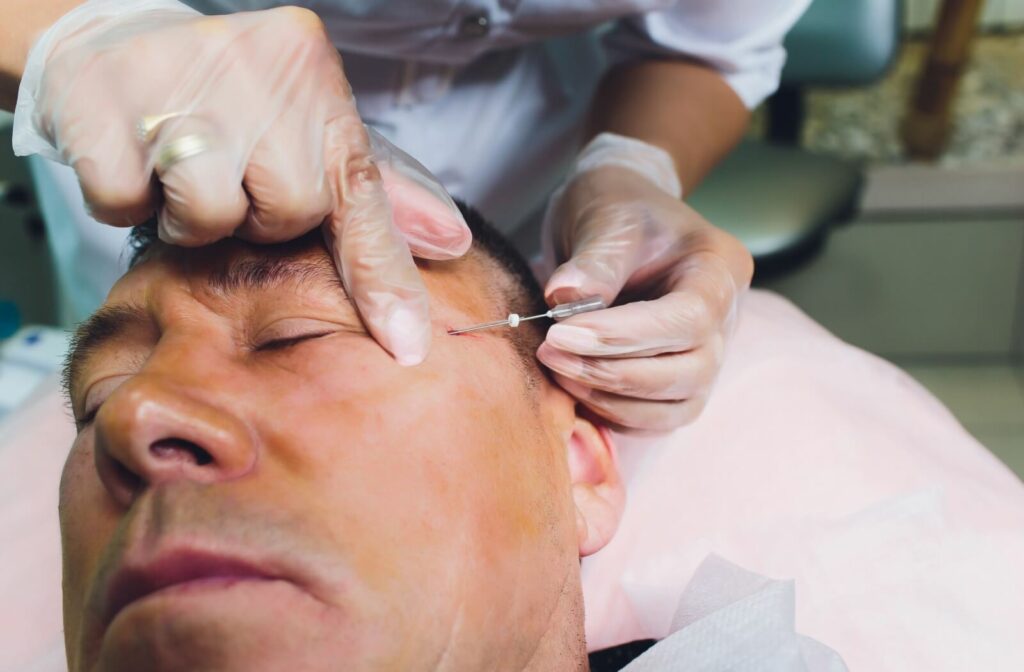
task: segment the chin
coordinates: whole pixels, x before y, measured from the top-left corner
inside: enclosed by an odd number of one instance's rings
[[[284,581],[236,581],[194,585],[157,592],[130,604],[118,613],[103,634],[96,661],[81,669],[99,672],[145,671],[160,672],[180,671],[257,672],[276,670],[299,671],[338,670],[340,661],[362,659],[359,641],[344,615]]]

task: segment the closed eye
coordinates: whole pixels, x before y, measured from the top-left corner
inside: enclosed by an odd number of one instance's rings
[[[327,336],[337,332],[327,330],[323,331],[274,339],[257,344],[254,349],[255,352],[263,352],[283,350],[303,342]]]
[[[91,410],[87,412],[80,418],[76,419],[76,423],[79,429],[80,430],[93,422],[101,405],[102,404],[96,406]]]
[[[132,373],[119,373],[117,374],[110,374],[100,378],[87,387],[82,405],[84,408],[81,416],[75,416],[76,425],[79,431],[92,424],[103,405],[119,386],[132,377]],[[76,406],[73,402],[72,409]]]

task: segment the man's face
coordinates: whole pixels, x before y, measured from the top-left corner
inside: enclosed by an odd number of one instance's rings
[[[445,328],[494,319],[495,295],[486,285],[495,271],[482,256],[421,267],[431,298],[434,343],[426,363],[410,369],[397,364],[369,337],[333,277],[333,268],[321,245],[308,239],[286,248],[255,249],[233,240],[202,250],[162,249],[115,285],[73,378],[71,395],[76,417],[82,419],[102,403],[94,418],[81,424],[60,485],[66,641],[72,670],[112,669],[251,670],[348,669],[524,669],[550,636],[552,618],[571,621],[565,649],[582,646],[578,575],[579,526],[566,453],[576,420],[570,399],[544,381],[532,383],[510,342],[499,330],[472,337],[448,337]]]

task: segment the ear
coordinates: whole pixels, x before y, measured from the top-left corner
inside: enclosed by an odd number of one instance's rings
[[[610,432],[606,428],[597,426],[585,418],[576,417],[567,446],[572,491],[576,512],[576,522],[580,557],[592,554],[604,547],[614,535],[622,516],[625,502],[625,492],[620,478],[614,446]]]

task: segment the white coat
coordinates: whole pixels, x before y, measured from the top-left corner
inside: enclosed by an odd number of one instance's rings
[[[781,39],[809,4],[807,0],[415,0],[310,0],[290,2],[318,12],[340,52],[363,119],[434,172],[452,194],[465,200],[510,234],[525,222],[534,221],[571,163],[593,91],[608,66],[626,59],[689,57],[714,66],[750,108],[776,89],[784,57]],[[87,216],[71,169],[37,158],[32,161],[44,213],[53,238],[66,322],[84,318],[99,305],[113,281],[123,272],[122,248],[126,231],[98,225]],[[264,9],[283,3],[266,0],[186,0],[205,14]],[[521,246],[531,243],[521,234],[517,241]]]

